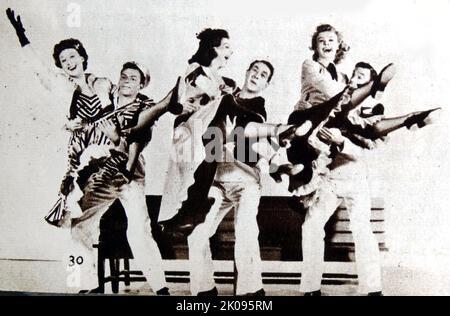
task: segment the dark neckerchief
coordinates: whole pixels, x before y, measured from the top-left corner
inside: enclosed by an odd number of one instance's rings
[[[328,71],[331,76],[333,80],[338,81],[338,75],[336,67],[334,63],[329,63],[329,65],[327,66],[323,65],[320,61],[316,60],[315,61],[317,62]]]
[[[336,67],[333,63],[330,63],[326,68],[327,70],[330,74],[333,80],[338,81],[338,75]]]

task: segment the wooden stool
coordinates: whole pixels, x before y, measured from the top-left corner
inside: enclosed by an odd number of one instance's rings
[[[130,271],[130,259],[134,258],[126,236],[127,226],[127,220],[125,212],[119,200],[116,200],[102,217],[100,221],[100,230],[99,243],[92,246],[98,250],[98,278],[99,290],[104,294],[105,283],[111,282],[112,292],[116,294],[119,292],[119,282],[123,281],[127,287],[131,282],[138,281],[146,281],[146,279],[141,271]],[[105,260],[109,260],[110,276],[105,276]],[[123,261],[123,270],[121,267],[121,261]]]

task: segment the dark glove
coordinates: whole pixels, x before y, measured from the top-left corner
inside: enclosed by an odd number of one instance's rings
[[[20,15],[17,16],[16,20],[14,11],[9,8],[6,11],[7,16],[15,30],[18,37],[20,43],[22,47],[26,46],[26,45],[30,44],[30,42],[26,36],[25,34],[25,30],[21,21]]]
[[[65,176],[63,180],[62,181],[60,188],[60,192],[65,196],[67,196],[72,189],[73,188],[73,184],[74,178],[71,176]]]

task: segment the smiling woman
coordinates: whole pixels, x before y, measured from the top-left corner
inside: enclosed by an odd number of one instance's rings
[[[217,57],[212,60],[211,63],[211,67],[218,69],[224,68],[227,64],[229,59],[233,53],[229,39],[224,37],[221,41],[220,46],[214,48],[215,51],[217,55]]]
[[[59,68],[63,69],[66,74],[73,78],[78,78],[83,76],[88,64],[88,56],[86,51],[81,42],[75,39],[68,39],[62,41],[54,47],[54,51],[53,56],[55,61],[55,65]]]
[[[0,22],[3,38],[0,53],[2,116],[0,120],[1,173],[5,180],[1,183],[0,218],[2,236],[0,243],[0,258],[60,260],[65,244],[62,240],[68,231],[52,227],[42,220],[59,190],[60,178],[66,170],[68,137],[73,134],[60,128],[66,122],[75,88],[63,68],[55,68],[52,56],[54,44],[65,38],[79,39],[87,51],[89,59],[85,71],[118,81],[123,61],[140,60],[151,70],[152,84],[142,93],[159,100],[182,74],[199,43],[195,36],[203,27],[224,28],[230,33],[230,39],[226,39],[234,53],[224,57],[223,75],[244,82],[243,71],[253,59],[268,59],[277,68],[269,88],[264,91],[269,122],[285,122],[294,105],[300,98],[300,70],[304,59],[314,66],[311,36],[320,22],[336,26],[352,47],[347,57],[337,67],[349,74],[356,62],[364,60],[380,70],[386,61],[395,63],[398,71],[391,87],[384,96],[385,104],[396,105],[386,109],[386,115],[395,116],[417,109],[413,105],[443,106],[448,97],[447,81],[450,59],[446,57],[450,46],[442,42],[450,25],[447,17],[450,7],[448,0],[437,0],[430,4],[423,0],[377,1],[352,1],[338,4],[327,0],[315,1],[313,5],[291,0],[281,6],[274,1],[234,1],[237,6],[224,6],[220,0],[162,1],[129,0],[125,3],[120,0],[77,1],[79,9],[79,23],[67,23],[73,11],[68,12],[67,1],[45,1],[29,4],[8,0],[1,2],[0,9],[12,5],[20,15],[31,45],[27,45],[28,38],[17,38],[5,15]],[[373,153],[369,171],[373,179],[374,196],[384,198],[386,207],[386,238],[389,249],[384,278],[386,294],[445,294],[449,293],[450,221],[448,214],[448,182],[450,151],[447,123],[450,119],[450,111],[442,111],[442,122],[413,134],[402,128],[391,140]],[[153,138],[144,153],[146,160],[146,193],[160,197],[163,193],[171,147],[174,116],[167,115],[161,118],[153,130]],[[8,266],[21,270],[14,277],[6,270],[1,271],[2,289],[56,290],[47,277],[55,274],[36,273],[37,269],[22,269],[20,262],[8,262]],[[269,175],[264,174],[262,180],[262,196],[289,196],[285,177],[281,185],[275,184]],[[283,227],[278,214],[270,219],[270,226],[282,233]],[[302,102],[313,101],[316,96],[311,89],[309,97],[302,93]],[[260,237],[278,239],[283,237],[262,231]],[[414,263],[414,273],[406,275],[400,269],[408,268]],[[40,87],[39,80],[53,89],[50,93]],[[61,73],[47,78],[47,68]],[[66,291],[65,274],[61,273],[63,282],[60,288]],[[46,64],[41,68],[34,51]],[[202,78],[196,81],[202,88],[207,81]],[[37,81],[34,75],[33,66],[39,67]],[[98,96],[101,77],[95,84]],[[323,69],[323,76],[330,76],[328,70]],[[199,106],[201,99],[192,94]],[[176,186],[170,178],[168,185]]]
[[[168,173],[166,178],[159,220],[164,221],[171,219],[177,214],[188,195],[188,188],[195,182],[194,174],[201,164],[205,156],[205,152],[202,137],[216,113],[223,95],[230,93],[236,88],[235,81],[221,76],[220,72],[227,66],[228,60],[233,53],[227,30],[207,28],[198,34],[199,46],[196,52],[189,60],[189,65],[183,80],[187,86],[184,93],[180,98],[184,110],[182,114],[177,117],[173,134],[172,155],[170,156]]]
[[[16,17],[14,11],[8,8],[6,14],[18,37],[20,43],[29,59],[33,60],[36,67],[35,73],[45,88],[54,93],[62,91],[66,94],[71,96],[70,106],[65,109],[68,120],[64,127],[71,133],[68,149],[69,166],[60,186],[60,203],[64,204],[65,199],[77,198],[76,194],[70,197],[69,194],[74,186],[74,179],[80,156],[85,146],[83,140],[85,133],[84,124],[93,122],[114,109],[110,97],[112,89],[112,84],[107,78],[100,78],[85,72],[88,64],[88,55],[82,43],[76,39],[65,39],[54,46],[53,56],[56,67],[62,69],[63,73],[57,73],[41,64],[26,35],[20,16]],[[108,137],[100,137],[98,141],[102,144],[107,144],[111,142]],[[58,217],[46,219],[53,224],[58,224]]]
[[[313,60],[327,64],[331,61],[337,64],[341,62],[350,48],[344,41],[341,33],[337,31],[334,27],[328,24],[324,24],[318,26],[313,36],[312,35],[311,48],[314,52],[313,56]]]

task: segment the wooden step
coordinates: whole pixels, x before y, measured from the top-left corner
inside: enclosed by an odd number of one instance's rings
[[[335,232],[351,232],[350,227],[350,221],[337,221],[333,226]],[[380,233],[383,232],[383,234],[385,230],[384,226],[385,226],[383,221],[371,221],[371,225],[373,233],[374,232]]]
[[[384,199],[380,197],[374,197],[372,198],[371,199],[371,208],[374,209],[384,209],[385,207],[384,203]],[[340,198],[342,201],[339,207],[340,208],[347,208],[345,204],[345,202],[342,197]]]
[[[372,208],[371,213],[371,221],[384,221],[384,210],[382,209],[378,209]],[[335,215],[338,220],[349,220],[349,214],[347,210],[342,208],[338,208],[337,212],[336,210],[334,217]]]
[[[342,243],[349,243],[353,244],[354,243],[352,234],[350,233],[341,233],[337,232],[329,239],[331,243],[339,244]],[[375,233],[375,237],[376,237],[379,243],[385,243],[385,234],[383,233]]]

